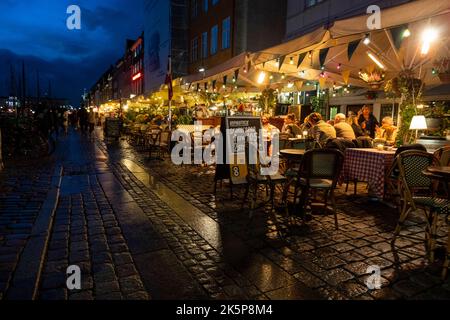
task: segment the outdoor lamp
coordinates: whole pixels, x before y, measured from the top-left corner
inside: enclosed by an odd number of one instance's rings
[[[410,129],[411,130],[416,130],[416,141],[417,139],[419,130],[426,130],[428,129],[425,116],[421,115],[416,115],[418,116],[414,116],[411,122]]]

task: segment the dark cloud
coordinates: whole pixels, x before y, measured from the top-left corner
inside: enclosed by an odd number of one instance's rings
[[[18,55],[8,50],[0,49],[0,80],[0,95],[4,96],[10,94],[10,65],[15,71],[16,83],[21,74],[22,60],[25,65],[28,91],[32,95],[36,95],[36,73],[39,69],[41,86],[42,91],[46,90],[50,79],[52,86],[52,91],[55,96],[68,99],[72,105],[78,105],[84,88],[88,89],[109,66],[116,58],[114,54],[109,54],[105,52],[91,59],[85,63],[77,63],[69,60],[59,59],[51,61],[47,61],[30,55]]]
[[[48,79],[52,80],[53,91],[56,95],[69,98],[72,104],[77,105],[84,88],[89,89],[110,65],[114,63],[124,54],[126,38],[136,38],[143,30],[143,0],[80,0],[82,29],[75,31],[68,30],[65,25],[66,13],[66,7],[72,2],[59,0],[36,0],[32,1],[18,0],[0,0],[0,20],[3,24],[0,28],[0,95],[8,94],[9,88],[9,65],[11,64],[19,70],[23,59],[29,74],[30,91],[35,94],[35,75],[36,69],[40,71],[43,87],[47,86]]]

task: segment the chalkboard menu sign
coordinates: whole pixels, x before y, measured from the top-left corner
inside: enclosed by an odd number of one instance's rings
[[[216,182],[221,180],[228,179],[233,185],[245,184],[248,172],[247,165],[246,163],[239,163],[238,159],[246,159],[245,154],[245,143],[240,143],[239,139],[247,139],[249,131],[256,134],[256,138],[258,138],[262,128],[261,119],[258,117],[234,116],[236,117],[227,117],[222,119],[221,131],[223,142],[223,156],[224,164],[218,164],[216,167]],[[234,134],[238,132],[241,134]],[[228,162],[229,159],[233,160]]]
[[[105,121],[105,136],[108,138],[119,138],[120,136],[120,131],[121,123],[120,119],[112,118],[107,118]]]

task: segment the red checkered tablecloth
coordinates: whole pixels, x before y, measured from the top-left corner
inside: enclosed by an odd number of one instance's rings
[[[346,149],[345,154],[345,158],[343,170],[344,180],[347,181],[351,181],[355,180],[368,182],[369,189],[369,193],[380,199],[384,199],[385,176],[386,172],[392,164],[394,159],[395,153],[394,151],[381,151],[374,149]]]

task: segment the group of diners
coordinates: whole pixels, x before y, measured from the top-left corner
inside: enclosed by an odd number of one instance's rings
[[[348,118],[344,113],[338,113],[333,120],[325,121],[320,113],[314,112],[307,116],[301,125],[297,120],[295,114],[288,114],[285,119],[281,133],[286,135],[291,138],[302,136],[303,138],[306,132],[307,136],[315,140],[324,147],[329,140],[342,139],[353,141],[359,137],[367,137],[384,140],[386,145],[394,145],[397,135],[398,128],[394,125],[393,117],[386,117],[382,119],[381,124],[373,114],[369,106],[365,106],[356,114],[350,113]],[[263,129],[270,134],[275,128],[270,122],[268,116],[262,116]]]

